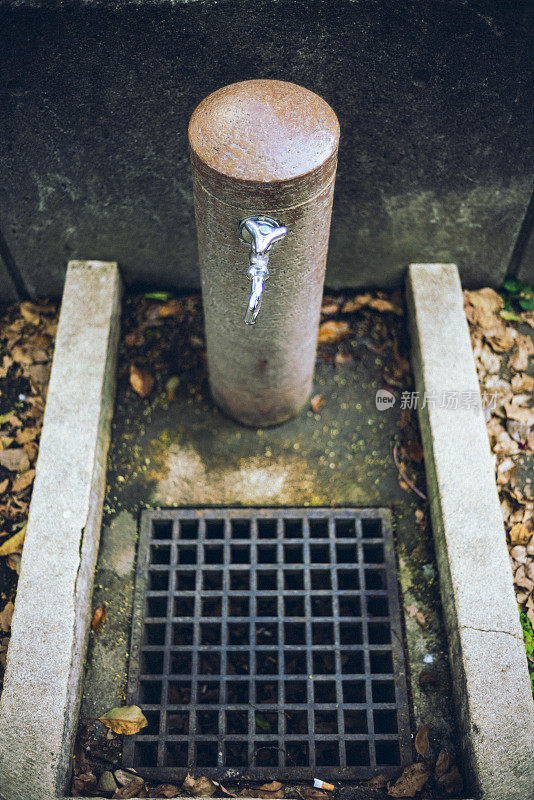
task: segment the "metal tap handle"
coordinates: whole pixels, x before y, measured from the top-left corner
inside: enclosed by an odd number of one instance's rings
[[[267,265],[270,251],[274,244],[284,237],[289,230],[284,226],[280,226],[274,219],[264,216],[254,216],[242,220],[239,226],[241,238],[244,243],[250,246],[249,260],[250,266],[247,274],[251,281],[251,291],[248,306],[244,323],[254,325],[259,312],[265,281],[269,276],[269,271]]]

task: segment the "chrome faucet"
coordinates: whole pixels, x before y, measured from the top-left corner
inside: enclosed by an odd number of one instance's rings
[[[260,309],[265,280],[269,277],[268,263],[269,253],[274,244],[280,240],[287,234],[288,230],[285,226],[281,226],[272,218],[260,215],[246,218],[240,222],[239,227],[241,239],[245,244],[250,245],[249,261],[250,265],[247,274],[251,282],[251,291],[247,311],[244,320],[246,324],[254,325]]]

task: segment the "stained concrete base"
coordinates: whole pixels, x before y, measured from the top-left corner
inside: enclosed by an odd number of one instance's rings
[[[137,515],[140,509],[174,506],[318,506],[322,505],[387,506],[392,509],[403,606],[416,605],[427,620],[424,628],[406,612],[405,621],[408,666],[410,674],[414,733],[422,722],[430,725],[433,749],[444,747],[455,754],[456,738],[446,641],[442,624],[437,571],[430,533],[417,526],[414,513],[423,505],[415,494],[401,488],[392,448],[400,433],[400,387],[394,408],[378,412],[374,396],[383,385],[382,371],[390,361],[389,351],[378,355],[379,342],[361,332],[350,345],[356,361],[335,366],[330,361],[318,361],[313,392],[324,395],[325,403],[317,414],[306,408],[298,417],[280,427],[258,431],[242,427],[222,415],[211,401],[201,371],[180,374],[179,396],[169,401],[163,389],[168,374],[157,372],[157,389],[148,402],[136,397],[124,380],[119,382],[111,445],[103,532],[95,580],[94,607],[106,602],[109,617],[97,635],[91,635],[80,720],[81,729],[89,725],[91,754],[105,753],[108,758],[120,760],[119,743],[105,740],[106,730],[93,720],[111,708],[124,703],[133,589]],[[178,353],[189,347],[189,336],[203,335],[199,316],[181,340],[178,336],[171,344]],[[403,321],[396,326],[398,339],[407,338]],[[435,681],[429,685],[419,681],[426,673]]]
[[[409,270],[408,285],[415,376],[419,398],[430,398],[426,404],[419,402],[419,416],[425,454],[427,482],[445,618],[448,633],[456,704],[458,710],[463,755],[473,791],[482,793],[484,800],[523,800],[534,797],[534,711],[524,647],[491,456],[457,269],[453,264],[412,264]],[[455,408],[453,398],[469,400]]]
[[[70,262],[67,273],[30,510],[0,708],[0,794],[6,800],[48,800],[64,793],[77,717],[91,606],[94,567],[98,550],[111,417],[113,407],[120,296],[120,280],[116,263]]]

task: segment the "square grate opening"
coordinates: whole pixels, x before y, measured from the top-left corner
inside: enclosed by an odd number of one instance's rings
[[[124,765],[142,768],[145,775],[165,781],[182,778],[188,770],[218,778],[287,779],[331,778],[335,780],[366,779],[377,771],[393,775],[411,759],[409,717],[396,570],[389,511],[384,509],[204,509],[142,512],[129,673],[129,701],[142,707],[150,725],[124,743]]]

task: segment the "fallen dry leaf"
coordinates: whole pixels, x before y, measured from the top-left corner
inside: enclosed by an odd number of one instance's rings
[[[148,796],[145,781],[140,777],[133,777],[131,781],[127,785],[117,789],[112,796],[113,800],[130,800],[134,798],[143,798]]]
[[[467,306],[471,305],[474,311],[466,309],[466,313],[473,323],[484,327],[492,323],[494,315],[503,307],[504,303],[503,298],[494,290],[488,287],[473,291],[464,290],[464,299]]]
[[[9,484],[9,478],[8,480],[7,478],[0,482],[0,495],[2,495],[6,490]]]
[[[72,783],[72,795],[75,797],[89,797],[94,796],[97,784],[97,780],[94,774],[90,771],[86,772],[81,772],[74,777]]]
[[[388,777],[382,774],[374,775],[370,780],[366,782],[366,786],[370,788],[377,789],[383,789],[386,787],[389,780]]]
[[[258,787],[246,788],[241,791],[238,796],[241,797],[247,797],[262,798],[262,800],[279,799],[284,798],[285,793],[283,784],[278,781],[272,781],[272,782],[264,784]]]
[[[159,306],[158,311],[158,316],[165,318],[180,315],[184,313],[184,306],[182,301],[176,299],[172,299]]]
[[[40,321],[39,307],[35,305],[28,301],[25,301],[20,304],[20,312],[25,321],[29,323],[35,325],[39,325]]]
[[[13,482],[12,489],[12,493],[17,493],[22,491],[29,487],[32,483],[34,479],[36,474],[35,469],[30,469],[23,473]]]
[[[513,525],[509,533],[510,539],[512,545],[520,544],[524,544],[528,542],[532,534],[530,530],[522,523],[518,523]]]
[[[114,708],[110,711],[98,719],[107,727],[115,733],[129,735],[135,734],[148,725],[148,721],[139,707],[135,705],[130,706]]]
[[[329,800],[333,796],[327,792],[311,787],[304,787],[301,789],[297,788],[296,791],[299,796],[305,800]]]
[[[0,613],[0,630],[5,633],[8,633],[11,627],[11,624],[14,611],[14,604],[10,601],[8,601]]]
[[[421,790],[430,777],[430,772],[427,766],[423,762],[419,762],[406,767],[401,775],[393,785],[388,788],[388,795],[395,798],[413,798],[417,792]]]
[[[24,472],[29,469],[30,463],[26,451],[22,448],[14,448],[0,451],[0,466],[2,466],[6,469],[13,472]]]
[[[50,372],[51,368],[50,364],[34,364],[27,368],[30,379],[38,386],[43,386],[48,383],[50,376]]]
[[[16,431],[16,440],[19,445],[23,445],[28,442],[32,441],[38,436],[39,432],[39,428],[35,427],[29,427]]]
[[[150,790],[148,796],[151,798],[174,798],[180,796],[180,789],[178,786],[171,784],[161,784]]]
[[[456,765],[453,765],[450,770],[449,770],[438,778],[437,779],[438,784],[442,786],[448,794],[457,796],[462,792],[463,786],[463,780]]]
[[[403,315],[403,310],[397,305],[388,300],[380,298],[373,298],[368,302],[368,306],[373,309],[382,312],[392,312],[398,315]]]
[[[436,779],[438,779],[447,772],[448,772],[451,767],[452,761],[451,757],[446,750],[442,749],[439,754],[436,762],[435,769],[435,775]]]
[[[516,372],[523,372],[528,369],[529,360],[534,354],[534,343],[531,338],[520,333],[516,333],[513,349],[508,361],[508,366]]]
[[[212,780],[205,776],[202,776],[196,779],[192,775],[188,773],[182,786],[183,791],[195,797],[211,797],[217,789],[216,785]]]
[[[419,610],[415,604],[411,604],[408,606],[406,606],[406,610],[411,618],[416,620],[422,628],[426,626],[426,619],[423,613]]]
[[[534,388],[534,378],[526,373],[522,372],[517,372],[513,377],[511,381],[511,385],[514,393],[531,393]]]
[[[367,305],[371,301],[373,296],[369,293],[356,296],[356,297],[345,302],[342,308],[342,313],[352,313],[358,310]]]
[[[415,738],[414,745],[416,750],[423,758],[427,758],[430,750],[429,735],[429,726],[424,724],[420,726],[418,730]]]
[[[534,408],[524,408],[512,403],[504,403],[504,408],[508,419],[511,419],[530,427],[534,427]]]
[[[95,633],[99,633],[98,632],[107,618],[107,612],[106,605],[102,604],[95,610],[92,621],[92,628]]]
[[[17,533],[12,536],[0,546],[0,556],[10,556],[14,554],[20,554],[22,551],[26,533],[27,524],[24,525]]]
[[[20,574],[21,555],[17,553],[13,554],[7,556],[6,562],[6,566],[18,574]]]
[[[310,405],[312,409],[316,414],[319,410],[325,403],[325,399],[323,395],[317,394],[312,397],[310,401]]]
[[[335,343],[344,337],[349,331],[349,323],[342,321],[329,320],[321,324],[319,328],[318,339],[318,343],[321,344]]]
[[[142,398],[147,398],[153,390],[154,384],[154,377],[148,372],[138,367],[134,364],[130,364],[130,374],[129,379],[131,388]]]

